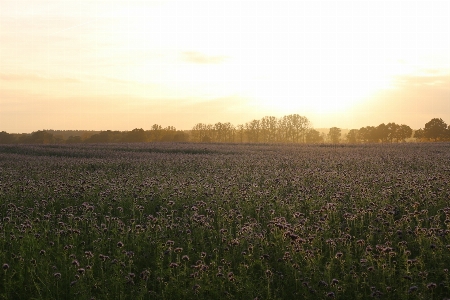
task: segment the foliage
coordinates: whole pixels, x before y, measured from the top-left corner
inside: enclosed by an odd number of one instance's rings
[[[306,143],[312,144],[317,143],[322,143],[324,142],[323,138],[320,134],[320,132],[314,129],[311,129],[307,131],[306,136]]]
[[[448,138],[449,138],[449,132],[447,128],[447,124],[440,118],[434,118],[425,124],[424,131],[423,130],[424,137],[430,139],[438,141],[439,140],[444,140]]]
[[[103,143],[128,143],[151,142],[186,142],[215,143],[265,143],[269,144],[300,143],[323,143],[326,138],[325,134],[313,129],[311,123],[306,117],[296,114],[292,114],[278,118],[271,116],[266,116],[259,120],[255,119],[249,122],[235,126],[229,122],[210,124],[198,123],[189,131],[178,130],[172,126],[163,127],[157,124],[152,125],[150,130],[145,130],[141,128],[136,128],[131,131],[113,131],[109,130],[97,132],[93,131],[67,130],[43,130],[27,134],[10,134],[4,131],[0,132],[0,144],[54,144]],[[412,137],[413,131],[408,125],[391,122],[387,124],[382,123],[377,126],[366,126],[359,129],[351,129],[346,136],[347,143],[372,143],[403,142]],[[425,129],[416,130],[414,134],[415,141],[450,141],[450,127],[441,119],[436,118],[425,124]],[[338,143],[340,139],[340,133],[337,127],[333,127],[327,139],[333,143]]]
[[[333,143],[335,144],[339,143],[340,138],[341,134],[341,129],[336,127],[331,127],[333,128],[330,128],[328,135],[329,140]]]

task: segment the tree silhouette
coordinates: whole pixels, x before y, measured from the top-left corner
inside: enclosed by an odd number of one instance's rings
[[[347,134],[347,138],[348,142],[354,144],[359,142],[359,130],[355,129],[351,129]]]
[[[260,133],[261,129],[260,124],[260,120],[257,120],[255,119],[245,124],[245,127],[248,139],[249,142],[258,143],[259,141]]]
[[[390,130],[388,126],[386,124],[382,123],[376,127],[375,134],[375,139],[377,143],[380,139],[381,141],[382,142],[387,142],[389,138]]]
[[[1,132],[0,133],[0,144],[10,144],[15,142],[15,137],[11,134],[8,133],[4,131],[3,131]]]
[[[321,137],[320,132],[314,129],[309,129],[306,134],[306,143],[321,143],[324,141],[322,135]]]
[[[67,144],[72,144],[81,143],[82,141],[82,140],[81,136],[69,136],[66,141]]]
[[[422,140],[424,137],[424,132],[422,128],[419,129],[414,132],[414,136],[413,137],[418,141]]]
[[[141,128],[140,129],[136,128],[137,129],[134,129],[130,132],[126,133],[126,134],[124,137],[124,141],[127,142],[146,142],[147,140],[147,135],[145,131]]]
[[[276,141],[277,135],[277,121],[276,117],[272,116],[266,116],[261,119],[260,123],[261,127],[261,141],[265,143],[272,143]]]
[[[336,127],[331,127],[328,134],[328,138],[329,138],[331,142],[336,144],[340,142],[339,141],[341,134],[341,129]]]
[[[32,133],[28,140],[29,143],[44,144],[49,144],[54,142],[54,138],[53,134],[46,132],[48,131],[42,130],[44,131],[37,131]]]
[[[191,132],[192,140],[196,142],[207,142],[211,141],[211,137],[209,135],[211,134],[210,130],[212,127],[211,125],[207,125],[203,123],[198,123],[192,128]]]
[[[237,124],[236,131],[237,137],[239,142],[242,143],[243,143],[244,138],[244,134],[245,130],[244,125],[240,124],[238,126]]]
[[[447,126],[447,124],[440,118],[434,118],[425,124],[424,130],[423,135],[424,133],[424,137],[435,141],[442,140],[446,139],[448,135]]]
[[[396,132],[395,137],[397,140],[397,142],[404,141],[405,141],[405,139],[409,138],[412,136],[413,130],[407,125],[403,124],[399,126]]]
[[[149,142],[150,141],[160,141],[162,137],[163,133],[163,129],[161,125],[155,124],[153,126],[152,124],[151,130],[147,133]]]
[[[393,122],[391,122],[386,125],[385,133],[386,135],[385,139],[391,143],[392,143],[394,139],[397,139],[398,142],[398,138],[400,127],[401,126]]]

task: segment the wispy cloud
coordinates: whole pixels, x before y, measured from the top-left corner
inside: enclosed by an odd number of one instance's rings
[[[385,122],[393,122],[406,124],[415,129],[423,127],[425,123],[434,118],[443,118],[445,122],[449,122],[450,110],[450,74],[443,71],[437,72],[432,72],[428,71],[415,75],[403,75],[395,77],[394,87],[380,92],[373,96],[366,102],[356,108],[351,118],[358,124],[376,125]]]
[[[189,62],[199,64],[218,64],[224,62],[227,58],[227,56],[210,56],[200,52],[192,51],[185,51],[187,52],[183,52],[183,60]]]
[[[437,70],[427,70],[426,74],[420,75],[403,75],[395,77],[394,85],[398,87],[404,88],[423,87],[428,87],[439,88],[443,89],[450,90],[450,74],[445,74]],[[432,92],[431,90],[426,92]]]
[[[65,77],[63,78],[49,78],[40,76],[33,74],[22,74],[4,73],[0,73],[0,80],[9,81],[40,81],[55,82],[76,83],[80,81],[77,79]]]

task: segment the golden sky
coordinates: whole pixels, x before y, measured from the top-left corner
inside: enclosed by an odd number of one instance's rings
[[[230,122],[235,125],[270,115],[278,117],[294,113],[306,116],[316,128],[332,127],[353,128],[390,122],[404,123],[417,130],[434,117],[439,117],[450,124],[450,1],[248,1],[208,1],[24,0],[0,0],[0,131],[15,132],[28,132],[45,129],[130,130],[134,128],[150,129],[151,125],[174,126],[178,129],[189,129],[197,123]]]

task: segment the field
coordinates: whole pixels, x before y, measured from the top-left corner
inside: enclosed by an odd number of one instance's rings
[[[294,145],[155,144],[62,145],[0,145],[0,299],[362,299],[450,299],[450,143],[423,144],[316,146]]]

